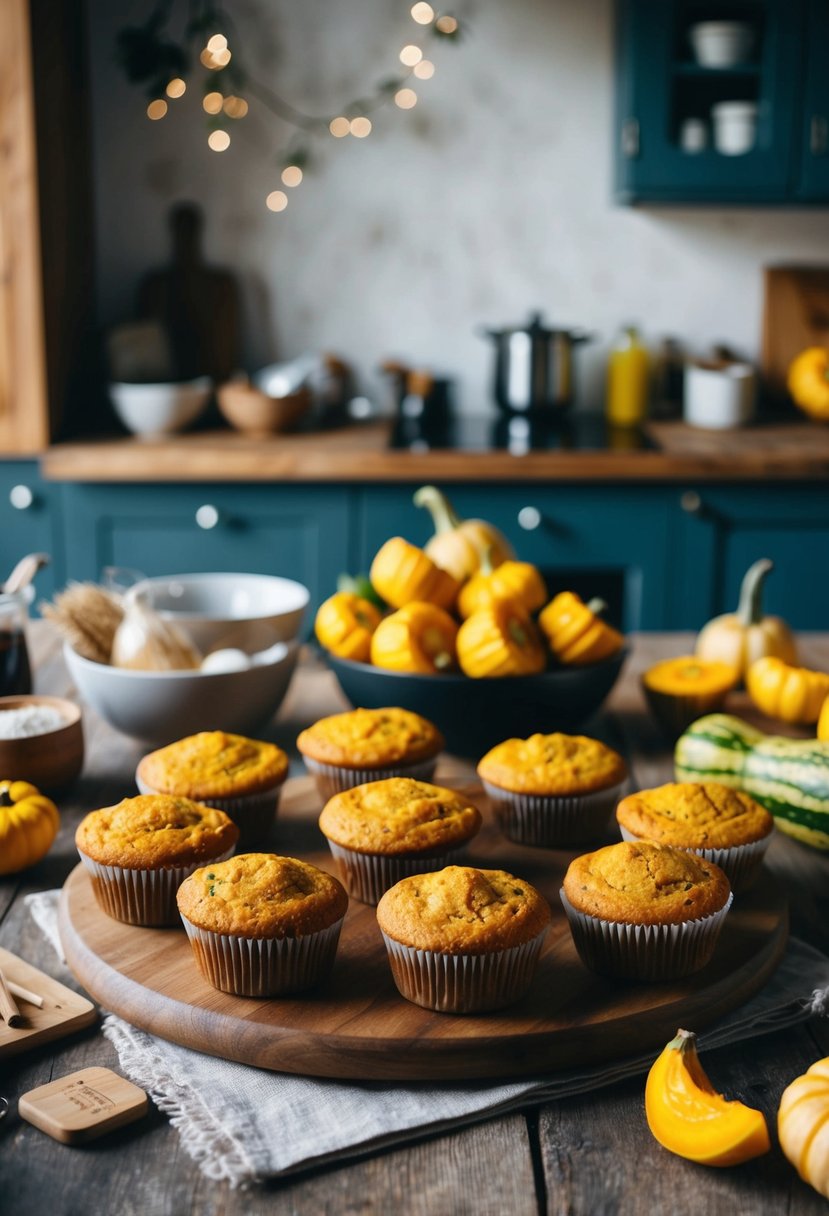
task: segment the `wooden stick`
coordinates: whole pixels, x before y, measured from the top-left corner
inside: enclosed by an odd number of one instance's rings
[[[38,1008],[43,1008],[45,998],[7,978],[6,984],[9,991],[12,995]]]
[[[24,1024],[24,1020],[16,1003],[7,986],[5,977],[0,969],[0,1014],[5,1020],[10,1027],[18,1027]]]

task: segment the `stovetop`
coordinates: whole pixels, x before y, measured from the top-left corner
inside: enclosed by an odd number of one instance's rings
[[[533,451],[568,450],[578,451],[637,450],[653,448],[654,444],[641,428],[610,428],[601,412],[574,411],[557,417],[525,415],[458,415],[450,419],[430,422],[421,418],[401,417],[396,420],[390,440],[391,448],[417,452],[445,449],[468,451],[506,451],[519,456]]]

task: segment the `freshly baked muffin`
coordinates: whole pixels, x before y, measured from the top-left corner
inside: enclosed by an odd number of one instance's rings
[[[725,872],[734,891],[745,889],[757,876],[774,828],[773,816],[744,792],[713,782],[700,783],[672,783],[630,794],[619,803],[615,814],[625,840],[648,839],[692,851],[715,863]]]
[[[644,841],[618,843],[575,858],[565,874],[561,896],[578,952],[585,964],[593,970],[623,978],[659,981],[678,978],[701,968],[709,961],[732,898],[729,880],[719,867],[697,855],[667,845]]]
[[[75,839],[81,860],[91,876],[95,898],[107,915],[134,925],[161,925],[177,923],[175,893],[179,884],[201,864],[229,858],[238,840],[238,828],[225,813],[187,798],[162,795],[141,795],[86,814],[77,829]]]
[[[402,996],[414,1003],[440,1012],[469,1013],[502,1007],[520,998],[531,984],[551,914],[547,902],[530,884],[503,871],[450,866],[438,871],[404,878],[384,893],[377,907],[377,918],[386,946],[394,980]]]
[[[597,740],[584,736],[554,733],[532,735],[526,739],[509,739],[495,746],[479,762],[477,770],[505,836],[519,843],[547,847],[557,847],[596,840],[604,834],[621,788],[627,777],[627,764],[616,751]]]
[[[375,904],[385,890],[405,876],[439,868],[458,856],[461,849],[481,828],[481,815],[477,808],[458,792],[406,777],[394,777],[357,786],[339,793],[327,802],[320,817],[319,825],[337,862],[349,894],[365,903]]]
[[[218,989],[241,996],[270,996],[303,990],[317,984],[332,968],[348,897],[336,878],[302,860],[270,854],[250,853],[198,869],[178,888],[177,905],[199,969],[206,980]]]
[[[276,745],[220,731],[208,731],[187,737],[142,757],[136,772],[136,783],[141,793],[162,793],[193,798],[224,810],[240,828],[239,849],[259,847],[266,842],[277,810],[280,791],[288,772],[288,756]]]
[[[346,789],[377,779],[401,776],[427,781],[433,775],[438,755],[444,747],[444,737],[431,722],[417,714],[400,707],[374,709],[359,708],[323,718],[300,733],[296,743],[307,767],[314,776],[321,796],[327,799]]]

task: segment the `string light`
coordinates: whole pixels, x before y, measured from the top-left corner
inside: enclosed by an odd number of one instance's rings
[[[445,15],[438,18],[435,23],[435,27],[438,32],[445,35],[453,35],[457,32],[459,27],[457,19],[449,15]]]
[[[213,54],[213,64],[218,71],[224,68],[230,63],[231,57],[231,51],[227,48],[214,53]]]
[[[423,59],[413,67],[413,75],[419,79],[424,80],[432,78],[435,72],[435,65],[429,60]]]
[[[270,193],[266,199],[266,205],[268,209],[274,212],[280,212],[285,210],[288,205],[288,197],[283,191],[275,190]]]
[[[343,116],[338,116],[331,120],[329,124],[329,130],[332,136],[336,138],[341,138],[349,134],[350,130],[350,123],[348,119]]]
[[[281,179],[284,185],[290,188],[298,186],[303,179],[303,173],[300,167],[296,165],[290,165],[285,167],[281,175]]]
[[[170,98],[177,99],[184,95],[186,88],[186,82],[180,78],[173,78],[168,83],[166,87],[166,93]]]
[[[228,148],[231,141],[230,136],[225,130],[216,130],[211,132],[208,138],[208,144],[212,151],[221,152]]]
[[[227,49],[227,38],[223,35],[219,34],[215,34],[209,38],[206,46],[206,50],[214,54]]]
[[[148,104],[146,112],[149,119],[156,121],[163,118],[167,114],[168,108],[167,102],[162,99],[155,99]]]
[[[414,44],[408,44],[400,50],[399,59],[405,66],[412,67],[420,61],[423,57],[423,53],[420,47]]]
[[[402,88],[395,93],[394,100],[396,105],[400,108],[405,110],[413,108],[417,103],[417,95],[413,89],[409,88]]]
[[[203,99],[202,106],[206,113],[213,115],[219,114],[222,110],[224,102],[223,95],[219,92],[214,91],[206,94]]]
[[[349,126],[350,134],[358,138],[364,138],[369,135],[372,129],[372,123],[367,117],[359,116],[351,120]]]
[[[411,15],[415,22],[422,25],[426,25],[431,24],[435,15],[434,10],[430,4],[423,2],[419,2],[414,4],[411,10]]]
[[[249,107],[247,101],[237,96],[231,95],[224,100],[223,108],[225,113],[232,119],[239,119],[243,118],[247,115]]]

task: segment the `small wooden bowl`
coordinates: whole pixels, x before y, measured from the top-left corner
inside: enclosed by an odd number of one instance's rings
[[[234,428],[254,437],[259,437],[288,430],[304,415],[311,405],[311,392],[305,387],[292,394],[282,397],[271,397],[249,383],[242,381],[230,381],[221,386],[216,393],[220,412]]]
[[[58,697],[35,695],[0,697],[0,712],[36,705],[48,706],[58,711],[66,721],[64,725],[43,734],[9,739],[0,739],[0,779],[29,781],[45,792],[59,791],[69,785],[81,774],[84,758],[84,740],[80,707],[71,702]]]

